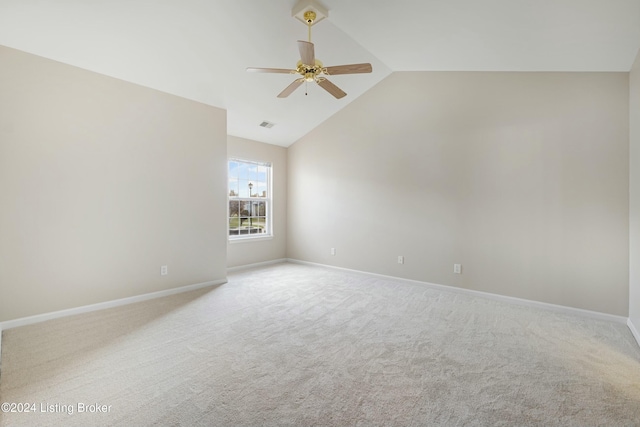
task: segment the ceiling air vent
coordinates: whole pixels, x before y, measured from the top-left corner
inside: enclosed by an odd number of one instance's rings
[[[274,125],[275,124],[267,121],[263,121],[259,126],[266,128],[272,128]]]

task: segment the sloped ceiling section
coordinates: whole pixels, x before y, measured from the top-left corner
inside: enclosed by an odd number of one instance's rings
[[[307,28],[290,15],[296,0],[64,0],[52,2],[36,0],[0,0],[0,44],[228,110],[228,134],[283,146],[291,144],[394,71],[410,70],[513,71],[628,71],[640,45],[640,0],[396,0],[323,0],[330,16],[312,28],[316,55],[326,65],[372,62],[374,72],[370,74],[335,76],[331,80],[347,92],[347,97],[338,101],[316,85],[302,86],[287,99],[277,99],[276,95],[293,80],[293,76],[276,74],[248,74],[246,67],[294,68],[299,56],[295,40],[306,40]],[[276,124],[268,130],[258,126],[264,119]]]
[[[640,45],[640,0],[500,0],[388,1],[373,0],[369,2],[355,1],[327,0],[334,8],[331,17],[332,21],[381,60],[394,71],[411,71],[428,70],[453,71],[629,71]]]

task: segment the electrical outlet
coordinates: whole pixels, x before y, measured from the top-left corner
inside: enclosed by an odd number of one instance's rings
[[[333,256],[337,255],[336,254],[336,250],[335,248],[331,248],[330,253]]]
[[[398,264],[404,264],[404,256],[398,256]]]
[[[462,274],[462,268],[461,264],[454,264],[454,273],[457,274]]]
[[[163,276],[168,275],[168,266],[164,265],[162,266],[161,267],[161,275]]]

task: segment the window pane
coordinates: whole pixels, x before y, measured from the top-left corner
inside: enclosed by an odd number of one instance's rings
[[[228,175],[230,179],[233,178],[238,178],[238,163],[234,161],[229,161],[228,171]]]
[[[267,167],[265,166],[258,166],[258,171],[257,175],[256,180],[259,181],[266,183],[267,181]]]
[[[264,232],[263,233],[267,231],[267,228],[266,217],[254,217],[252,222],[254,227],[258,227],[260,230],[260,232]]]
[[[250,202],[246,201],[242,201],[240,205],[240,216],[245,217],[251,216],[250,215]]]
[[[251,165],[250,169],[249,167],[250,175],[250,179],[255,182],[256,181],[258,181],[258,165]]]
[[[248,180],[244,180],[240,179],[238,184],[239,184],[238,192],[239,196],[243,198],[247,198],[250,197],[249,192],[249,185],[250,181]],[[252,192],[253,194],[253,189]]]
[[[229,218],[235,217],[236,219],[239,215],[240,202],[236,200],[230,200],[229,203]]]
[[[238,235],[239,233],[239,221],[238,217],[234,217],[229,219],[229,235],[233,236],[234,235]]]
[[[239,218],[238,227],[239,227],[241,231],[244,230],[250,225],[249,218],[244,216],[242,216]]]
[[[251,179],[250,173],[250,169],[253,165],[246,163],[239,163],[238,170],[239,171],[238,175],[240,179],[247,180],[247,181]]]
[[[257,197],[267,197],[267,183],[265,182],[257,182],[254,187],[254,196]]]
[[[238,197],[238,180],[234,178],[230,178],[229,181],[228,189],[228,193],[229,197]]]

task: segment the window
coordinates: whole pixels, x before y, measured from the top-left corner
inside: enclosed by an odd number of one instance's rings
[[[235,159],[230,159],[228,163],[228,202],[229,208],[228,221],[229,239],[264,237],[271,235],[271,164]]]

